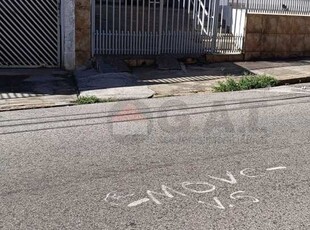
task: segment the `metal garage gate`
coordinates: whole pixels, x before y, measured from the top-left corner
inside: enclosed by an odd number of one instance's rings
[[[60,67],[60,0],[0,0],[0,67],[4,68],[7,67]]]
[[[92,19],[93,55],[146,55],[169,54],[186,54],[223,53],[240,53],[242,49],[243,33],[243,28],[237,25],[237,20],[240,16],[235,8],[245,13],[246,4],[239,4],[239,1],[247,1],[245,0],[92,0],[93,12]],[[232,4],[236,1],[238,4]]]
[[[196,31],[194,27],[195,16],[193,13],[193,4],[188,0],[93,0],[93,54],[113,54],[130,55],[135,54],[150,55],[154,55],[162,53],[198,53],[203,52],[202,39],[200,31]]]

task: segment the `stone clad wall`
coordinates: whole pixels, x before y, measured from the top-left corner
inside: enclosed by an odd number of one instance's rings
[[[91,57],[91,0],[76,0],[75,11],[76,17],[76,33],[75,37],[76,41],[76,59],[75,61],[76,67],[80,66],[86,63]]]
[[[278,15],[256,14],[248,14],[247,17],[246,36],[245,41],[245,60],[257,59],[278,58],[298,57],[310,56],[310,16],[288,15]]]

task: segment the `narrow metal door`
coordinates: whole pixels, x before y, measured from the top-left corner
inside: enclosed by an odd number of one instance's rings
[[[38,1],[30,0],[0,0],[0,68],[7,67],[60,67],[60,0],[42,0]]]

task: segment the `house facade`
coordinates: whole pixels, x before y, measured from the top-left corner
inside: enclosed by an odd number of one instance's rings
[[[278,3],[271,0],[141,0],[45,0],[34,4],[33,1],[23,0],[19,6],[15,5],[9,0],[2,0],[0,4],[2,26],[0,27],[1,41],[0,68],[25,67],[60,67],[72,70],[87,63],[91,58],[97,55],[116,55],[129,57],[146,56],[154,56],[162,54],[168,54],[180,56],[203,55],[212,55],[217,54],[224,58],[218,60],[230,60],[224,57],[234,54],[240,54],[243,60],[266,58],[281,58],[305,56],[310,56],[310,1],[302,0],[284,0]]]

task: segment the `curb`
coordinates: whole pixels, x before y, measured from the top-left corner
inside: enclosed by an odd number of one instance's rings
[[[304,77],[293,78],[285,79],[276,79],[279,81],[279,85],[285,85],[294,84],[305,83],[309,83],[310,81],[310,76],[308,76]]]
[[[27,105],[23,104],[13,105],[9,105],[6,107],[0,107],[0,112],[13,111],[26,110],[35,109],[50,108],[59,107],[72,106],[76,105],[76,103],[69,103],[67,104],[49,104]]]
[[[74,101],[75,99],[76,101],[77,97],[74,93],[73,95],[69,95],[72,97],[62,98],[58,98],[54,96],[50,96],[34,97],[30,98],[8,99],[1,99],[0,102],[1,102],[0,107],[0,112],[8,111],[21,110],[31,109],[46,108],[57,107],[70,106],[75,105]]]

